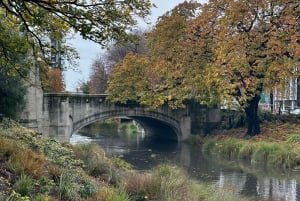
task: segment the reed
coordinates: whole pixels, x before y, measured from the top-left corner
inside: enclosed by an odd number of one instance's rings
[[[249,141],[243,141],[243,143],[241,143],[241,146],[239,150],[238,157],[238,158],[246,160],[249,160],[250,161],[255,150],[257,148],[257,144],[253,142]]]
[[[148,191],[146,195],[148,200],[169,201],[194,201],[198,200],[196,195],[193,191],[194,187],[194,183],[181,168],[172,165],[164,164],[165,165],[160,165],[154,168],[151,172],[151,179],[146,181],[152,183],[146,183],[147,185]]]
[[[228,159],[233,159],[238,157],[240,149],[242,145],[242,141],[234,138],[229,138],[231,139],[226,139],[226,140],[219,143],[218,146],[218,152],[224,157]]]

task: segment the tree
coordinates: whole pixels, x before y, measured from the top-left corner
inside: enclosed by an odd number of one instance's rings
[[[91,1],[80,0],[76,1],[57,0],[49,1],[23,0],[0,0],[0,12],[13,24],[17,24],[22,27],[21,31],[28,37],[28,41],[35,47],[39,46],[44,54],[38,56],[44,58],[48,62],[50,48],[48,41],[44,38],[49,38],[54,40],[61,41],[63,36],[67,35],[72,29],[80,34],[84,39],[88,39],[105,46],[109,45],[112,41],[120,43],[128,40],[128,32],[136,23],[136,19],[132,16],[143,17],[149,15],[151,5],[150,0],[140,0],[132,1],[128,0],[118,1],[103,0]],[[64,47],[62,51],[74,53],[72,48]],[[75,57],[68,56],[71,62]]]
[[[116,70],[113,71],[109,81],[109,88],[108,92],[112,101],[121,101],[126,102],[127,93],[133,94],[129,96],[142,104],[152,108],[157,107],[166,103],[173,108],[180,107],[184,107],[184,102],[191,97],[193,83],[189,82],[189,77],[186,75],[192,73],[192,68],[188,68],[182,60],[185,56],[186,29],[188,24],[188,21],[196,16],[200,6],[197,2],[192,1],[180,4],[169,12],[159,18],[158,22],[154,28],[150,33],[146,34],[147,46],[149,53],[146,55],[141,55],[146,63],[140,63],[140,68],[148,68],[145,70],[144,78],[135,79],[134,82],[129,83],[125,86],[121,84],[114,84],[122,80],[114,80],[120,77],[121,78],[126,79],[127,73],[117,76],[113,74],[120,71]],[[123,70],[131,71],[133,69],[128,65],[120,65]],[[130,77],[134,78],[134,72],[131,72]],[[141,89],[137,87],[141,86],[145,87]],[[143,84],[146,80],[147,85]],[[140,74],[140,70],[136,73]],[[135,92],[138,96],[134,96]],[[120,69],[120,66],[115,67]],[[129,92],[128,90],[133,90]]]
[[[91,70],[89,85],[89,88],[91,93],[96,93],[101,94],[105,93],[107,86],[108,75],[110,70],[108,64],[106,63],[104,58],[99,57],[93,62]]]
[[[12,118],[16,118],[23,108],[24,104],[24,97],[25,91],[24,78],[26,78],[28,74],[29,64],[25,56],[28,52],[29,45],[26,41],[26,37],[18,32],[18,27],[6,20],[6,18],[1,16],[0,19],[0,114]]]
[[[48,76],[48,85],[47,83],[44,89],[45,92],[59,93],[64,91],[65,89],[65,87],[63,79],[62,71],[60,69],[56,68],[50,68],[47,74]]]
[[[130,53],[123,59],[123,61],[119,63],[113,70],[110,78],[108,82],[108,87],[107,92],[109,95],[108,100],[111,101],[124,104],[131,103],[137,103],[142,102],[141,98],[144,97],[144,93],[148,91],[149,84],[146,78],[147,70],[150,62],[147,56]]]
[[[154,102],[161,104],[167,103],[173,107],[179,107],[184,105],[185,100],[191,99],[196,100],[203,104],[211,105],[219,104],[225,101],[230,102],[236,100],[247,115],[247,135],[252,136],[260,133],[258,114],[258,103],[263,90],[283,89],[286,79],[299,77],[300,40],[299,36],[300,22],[299,16],[300,8],[300,2],[296,1],[268,0],[238,0],[234,1],[222,0],[210,0],[207,4],[199,5],[192,2],[186,2],[175,7],[172,11],[161,17],[157,24],[147,37],[150,51],[152,72],[160,72],[155,79],[157,84],[152,94],[160,97],[161,102]],[[119,96],[126,96],[123,91],[119,90]],[[191,9],[185,9],[195,5],[195,12]],[[132,89],[128,86],[128,90]]]
[[[300,9],[300,2],[296,1],[268,0],[252,0],[248,1],[242,0],[233,1],[221,0],[210,0],[208,4],[204,5],[200,16],[194,21],[192,35],[197,35],[199,40],[210,38],[213,40],[214,48],[214,60],[208,64],[206,80],[211,85],[215,86],[222,100],[231,100],[236,99],[245,110],[248,122],[247,135],[253,136],[260,133],[258,114],[258,105],[262,91],[267,89],[271,90],[275,87],[283,86],[285,78],[294,77],[298,76],[300,45],[299,31],[300,27],[299,13]]]
[[[127,41],[124,45],[119,45],[116,43],[111,46],[106,52],[106,53],[100,56],[100,55],[95,59],[91,67],[91,71],[88,83],[89,85],[90,93],[105,93],[107,87],[107,83],[110,73],[117,63],[121,62],[128,53],[140,54],[144,54],[147,52],[146,47],[146,42],[143,31],[137,31],[129,34],[132,39],[133,37],[133,41]]]
[[[146,41],[145,36],[145,32],[141,30],[138,30],[131,33],[130,32],[130,36],[133,40],[132,41],[128,41],[124,44],[120,45],[115,43],[109,49],[106,53],[105,58],[107,62],[111,67],[111,68],[123,59],[127,54],[131,52],[137,54],[146,54],[147,52]]]

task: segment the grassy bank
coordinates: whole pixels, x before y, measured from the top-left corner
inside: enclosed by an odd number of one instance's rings
[[[197,137],[191,140],[195,143],[199,143],[203,144],[203,151],[207,153],[214,154],[217,156],[232,160],[232,159],[245,160],[254,165],[257,164],[261,164],[273,167],[297,169],[300,169],[300,129],[299,125],[295,124],[284,123],[284,124],[269,123],[262,126],[262,134],[261,134],[250,139],[244,139],[244,129],[231,129],[205,138]]]
[[[31,130],[25,128],[19,125],[14,122],[6,120],[0,124],[0,200],[9,201],[82,201],[144,201],[148,200],[155,201],[175,201],[224,200],[222,201],[246,200],[230,189],[225,191],[212,186],[198,183],[190,179],[182,169],[171,165],[161,165],[155,168],[148,173],[139,174],[133,171],[127,163],[118,158],[107,158],[103,150],[98,146],[91,144],[78,145],[74,146],[68,143],[60,143],[52,139],[45,138]]]

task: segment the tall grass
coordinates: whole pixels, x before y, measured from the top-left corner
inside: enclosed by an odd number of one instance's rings
[[[80,199],[80,195],[79,193],[80,189],[80,185],[77,180],[76,175],[74,172],[68,172],[68,170],[67,170],[63,172],[60,178],[58,191],[59,195],[59,197],[58,195],[60,201],[68,200],[72,201],[76,201]]]
[[[22,196],[30,196],[34,187],[34,180],[30,177],[24,174],[22,174],[16,184],[16,192],[20,194]]]
[[[170,165],[160,165],[153,169],[149,175],[139,176],[141,175],[131,175],[126,181],[126,187],[127,191],[131,194],[134,200],[142,200],[146,199],[160,201],[194,201],[198,200],[197,195],[194,191],[195,187],[195,183],[191,180],[183,170],[177,167]]]
[[[248,160],[250,161],[252,156],[254,152],[257,147],[257,145],[258,144],[247,141],[241,141],[241,145],[239,149],[238,157],[241,159]]]
[[[291,143],[300,143],[300,132],[296,132],[296,133],[289,134],[287,137],[287,141]]]
[[[130,198],[130,197],[126,191],[122,188],[117,188],[103,187],[99,189],[93,197],[90,197],[85,200],[87,201],[132,201]]]
[[[271,142],[258,142],[250,140],[232,139],[225,139],[227,140],[213,141],[211,140],[203,145],[206,151],[215,153],[221,157],[228,159],[241,159],[250,161],[254,164],[263,164],[275,167],[288,168],[292,168],[300,166],[300,148],[284,142],[279,143]]]
[[[215,186],[205,184],[201,184],[200,187],[199,197],[201,201],[246,201],[255,200],[253,199],[244,197],[240,195],[229,186],[220,188]]]
[[[22,150],[15,150],[15,152],[11,155],[9,159],[6,163],[6,166],[14,172],[18,174],[26,174],[36,178],[49,175],[48,174],[48,170],[47,169],[48,163],[45,157],[32,151],[28,149],[23,149],[25,150],[20,149]]]

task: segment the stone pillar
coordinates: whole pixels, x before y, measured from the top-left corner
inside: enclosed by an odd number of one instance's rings
[[[45,94],[45,99],[44,110],[45,116],[47,113],[47,118],[44,119],[49,119],[49,129],[47,133],[47,135],[45,131],[45,135],[49,137],[54,138],[61,141],[69,141],[71,136],[72,127],[72,123],[70,119],[70,110],[69,97],[67,96],[60,96],[60,94]]]
[[[180,127],[182,136],[181,137],[180,141],[185,140],[191,135],[191,117],[189,116],[183,116],[182,118],[181,116],[180,123]]]
[[[20,116],[20,123],[26,127],[36,130],[36,132],[41,133],[41,128],[40,130],[42,116],[43,116],[42,106],[43,102],[43,91],[41,87],[41,84],[39,74],[39,68],[36,62],[33,66],[31,69],[29,74],[29,78],[27,84],[28,85],[27,92],[25,99],[26,104],[24,109]]]

